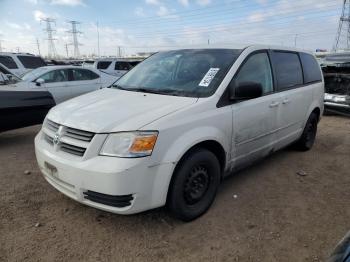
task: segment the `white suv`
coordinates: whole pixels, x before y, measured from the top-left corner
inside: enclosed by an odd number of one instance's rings
[[[292,49],[264,46],[251,46],[242,50],[232,49],[189,49],[161,52],[152,56],[134,68],[110,88],[91,93],[69,101],[55,107],[49,112],[41,130],[35,140],[36,155],[39,166],[46,180],[54,187],[74,200],[93,207],[119,214],[131,214],[165,205],[180,219],[188,221],[200,216],[209,208],[215,197],[218,187],[224,176],[294,142],[303,150],[309,150],[314,143],[319,119],[323,111],[324,86],[321,69],[312,54]]]
[[[46,63],[41,57],[26,53],[16,53],[4,52],[0,52],[0,64],[1,64],[7,67],[10,72],[17,76],[21,76],[27,72],[28,72],[39,67],[45,66],[47,65]]]
[[[129,71],[131,69],[141,62],[141,60],[139,59],[133,59],[113,58],[104,58],[98,60],[94,62],[93,67],[105,73],[110,74],[119,78]]]

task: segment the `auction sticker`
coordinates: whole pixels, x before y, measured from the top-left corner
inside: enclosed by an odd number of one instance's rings
[[[210,84],[212,80],[220,69],[221,68],[210,68],[209,70],[203,78],[199,84],[199,86],[208,87]]]

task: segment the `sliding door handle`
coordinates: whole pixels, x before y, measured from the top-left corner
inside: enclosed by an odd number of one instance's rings
[[[283,104],[287,104],[290,103],[290,100],[287,98],[282,101]]]
[[[278,102],[273,102],[268,106],[271,108],[278,107],[280,103]]]

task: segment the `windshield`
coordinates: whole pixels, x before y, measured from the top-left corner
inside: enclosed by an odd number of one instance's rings
[[[143,62],[139,64],[116,82],[112,87],[126,90],[133,91],[172,95],[194,97],[207,97],[213,94],[240,53],[240,50],[228,49],[192,49],[187,50],[181,50],[162,52],[156,54],[147,59]]]
[[[48,71],[48,68],[42,67],[43,68],[38,68],[30,71],[26,73],[22,76],[22,80],[27,81],[33,81],[39,77],[44,73]]]

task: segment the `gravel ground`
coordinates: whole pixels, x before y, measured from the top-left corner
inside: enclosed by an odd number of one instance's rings
[[[8,132],[0,134],[0,261],[255,261],[324,261],[337,243],[350,228],[350,119],[344,117],[328,116],[322,118],[316,143],[311,151],[303,153],[288,149],[275,153],[263,161],[232,176],[222,183],[216,200],[207,214],[190,223],[184,223],[171,218],[163,208],[132,216],[122,216],[108,213],[76,203],[54,189],[41,176],[37,167],[34,153],[33,140],[40,127],[36,126]],[[31,174],[25,174],[25,170],[29,170]]]

